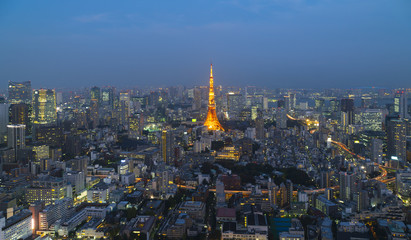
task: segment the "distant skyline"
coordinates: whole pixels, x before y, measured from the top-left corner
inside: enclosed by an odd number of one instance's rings
[[[209,64],[212,60],[215,84],[226,86],[244,86],[249,85],[272,88],[342,88],[379,87],[388,88],[411,87],[411,0],[356,0],[338,1],[320,0],[306,1],[302,0],[152,1],[16,1],[2,0],[0,6],[0,89],[6,89],[8,81],[32,81],[33,88],[45,87],[54,88],[65,87],[74,88],[112,85],[120,88],[133,87],[154,87],[208,85]]]

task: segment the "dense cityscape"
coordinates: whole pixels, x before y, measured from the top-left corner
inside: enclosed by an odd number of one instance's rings
[[[152,240],[411,240],[411,0],[190,0],[186,1],[88,0],[55,1],[0,0],[0,240],[61,240],[65,239]]]
[[[263,89],[252,86],[242,87],[221,87],[210,66],[209,86],[205,77],[204,85],[191,87],[175,86],[153,89],[120,89],[97,86],[79,89],[32,89],[31,82],[9,82],[0,103],[1,165],[1,239],[251,239],[410,239],[411,198],[410,144],[411,130],[409,97],[410,89],[363,88],[359,89]]]

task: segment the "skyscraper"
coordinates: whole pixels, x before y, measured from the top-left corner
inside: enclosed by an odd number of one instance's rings
[[[259,112],[258,116],[255,121],[256,129],[256,138],[259,139],[264,139],[265,137],[264,120],[262,116],[261,112]]]
[[[7,134],[7,126],[9,122],[9,107],[10,105],[6,103],[0,103],[0,143],[3,143]]]
[[[9,103],[13,104],[22,103],[30,104],[32,100],[31,81],[21,82],[17,82],[9,81],[8,90],[9,99]]]
[[[57,119],[56,104],[55,91],[51,89],[39,89],[33,91],[33,102],[32,119],[34,124],[51,124],[55,123]]]
[[[223,182],[219,180],[216,180],[216,193],[217,203],[217,207],[224,207],[225,205],[225,187]]]
[[[133,115],[129,117],[128,130],[128,137],[133,139],[137,139],[141,136],[142,130],[143,121],[142,115],[138,116],[139,115]]]
[[[172,156],[174,141],[172,132],[168,130],[163,130],[162,132],[160,144],[160,148],[162,160],[166,163],[170,163],[172,160]]]
[[[341,99],[341,124],[344,128],[350,126],[348,125],[354,124],[354,100],[352,99]]]
[[[342,172],[341,171],[339,180],[340,188],[340,199],[345,200],[349,200],[351,199],[351,195],[353,191],[354,181],[354,175],[346,172]]]
[[[285,109],[279,108],[281,109],[277,109],[275,116],[276,116],[276,127],[279,128],[283,129],[287,128],[287,111]]]
[[[25,125],[20,124],[18,125],[8,125],[7,127],[8,131],[8,135],[7,140],[8,147],[13,148],[15,152],[15,156],[17,156],[17,152],[19,149],[23,149],[25,146]]]
[[[293,200],[293,184],[291,180],[286,180],[286,185],[285,183],[287,192],[286,196],[287,194],[287,201],[286,199],[287,205],[290,205]]]
[[[395,156],[404,160],[407,160],[406,151],[406,143],[407,139],[406,134],[406,122],[403,120],[397,119],[393,119],[388,122],[387,131],[387,144],[388,156]]]
[[[240,115],[241,110],[243,110],[245,104],[244,103],[244,99],[243,95],[239,93],[229,92],[227,95],[227,107],[228,117],[231,119],[237,119]]]
[[[381,109],[365,109],[361,112],[360,119],[360,124],[364,126],[364,130],[377,131],[382,131],[383,113]]]
[[[26,135],[31,135],[32,125],[31,117],[32,113],[32,106],[28,104],[22,103],[18,104],[12,104],[9,109],[9,120],[11,124],[22,124],[26,125]]]
[[[100,88],[95,86],[96,87],[91,88],[90,91],[90,100],[98,101],[97,102],[99,106],[100,104]]]
[[[330,171],[326,170],[322,170],[321,172],[320,185],[321,188],[329,188],[331,186],[330,179],[330,175],[331,175]]]
[[[112,88],[103,88],[101,92],[101,102],[103,106],[106,106],[113,107],[114,99],[114,89]]]
[[[401,119],[408,118],[408,113],[407,96],[407,92],[406,92],[403,90],[398,90],[395,95],[394,102],[394,113],[400,117]]]
[[[282,182],[279,189],[280,203],[280,207],[286,207],[287,205],[288,198],[287,197],[287,189],[285,184],[283,183]]]
[[[371,141],[371,147],[370,145],[371,151],[370,149],[371,155],[371,160],[380,164],[382,160],[383,154],[383,142],[381,139],[373,138]]]
[[[96,99],[91,99],[90,103],[89,112],[89,121],[91,128],[95,128],[98,126],[99,122],[99,101]]]
[[[210,80],[209,97],[209,101],[207,117],[204,126],[208,126],[208,130],[219,130],[224,131],[224,130],[219,121],[217,117],[216,110],[215,98],[214,93],[214,86],[212,69],[212,65],[211,64],[210,73]]]

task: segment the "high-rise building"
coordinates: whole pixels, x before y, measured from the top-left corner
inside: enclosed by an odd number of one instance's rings
[[[287,113],[285,109],[277,109],[276,114],[276,127],[282,129],[283,129],[287,128]]]
[[[285,96],[284,97],[284,103],[286,111],[289,112],[291,110],[295,109],[296,103],[296,98],[295,94],[291,93],[289,95]]]
[[[369,206],[369,198],[368,191],[364,190],[360,190],[359,192],[355,194],[355,200],[357,204],[357,211],[360,212],[367,209]]]
[[[93,100],[97,102],[99,106],[100,104],[100,99],[101,101],[100,94],[100,88],[95,86],[96,87],[92,87],[90,90],[90,100]]]
[[[406,161],[407,158],[406,151],[407,153],[406,146],[407,139],[406,134],[406,122],[403,120],[397,119],[393,119],[388,122],[387,131],[387,144],[388,156],[395,156],[401,159]]]
[[[354,100],[352,99],[341,99],[341,125],[345,128],[355,123],[354,112]]]
[[[371,146],[370,144],[371,151],[370,149],[371,156],[371,160],[380,164],[382,160],[383,156],[383,142],[381,139],[373,138],[371,141]]]
[[[216,183],[216,192],[217,202],[217,206],[222,207],[226,206],[225,205],[225,187],[223,182],[219,180],[217,180]]]
[[[32,109],[31,105],[23,103],[19,103],[21,104],[12,104],[9,109],[9,118],[10,124],[22,124],[26,125],[26,135],[30,135],[32,132],[32,123],[31,119],[32,115]]]
[[[207,117],[204,126],[208,126],[208,130],[213,130],[213,131],[217,130],[224,131],[224,130],[219,121],[217,115],[216,111],[216,107],[214,91],[214,84],[213,77],[212,66],[211,64],[210,72],[210,76],[209,85],[210,83],[209,90],[209,100]]]
[[[162,132],[160,144],[160,150],[162,159],[165,163],[169,163],[172,161],[173,157],[172,157],[174,142],[173,135],[171,131],[169,130],[163,130]]]
[[[89,112],[89,124],[92,129],[96,128],[98,126],[99,122],[99,101],[96,99],[91,99],[90,103]]]
[[[321,112],[324,110],[324,105],[325,107],[324,101],[325,103],[324,99],[315,99],[315,107],[316,111]]]
[[[404,170],[400,170],[396,172],[396,189],[399,195],[401,195],[402,198],[406,199],[410,199],[411,197],[411,171]]]
[[[262,100],[263,104],[262,102],[263,106],[263,110],[268,110],[268,98],[267,97],[263,97]]]
[[[406,92],[403,90],[398,90],[395,95],[394,100],[394,113],[400,117],[401,119],[408,118],[408,113],[407,96],[407,92]]]
[[[262,139],[266,138],[265,137],[264,120],[260,113],[259,115],[261,115],[257,117],[255,121],[256,129],[256,138],[261,140]]]
[[[282,182],[279,189],[280,203],[280,207],[286,207],[287,205],[288,198],[287,197],[287,189],[285,184],[283,183]]]
[[[129,117],[128,132],[128,137],[132,139],[137,139],[141,136],[142,132],[143,119],[141,115],[140,116],[136,115],[133,115]]]
[[[229,119],[235,119],[239,118],[241,110],[244,108],[244,98],[242,94],[231,92],[230,91],[227,95],[227,111]]]
[[[62,104],[63,104],[63,93],[61,92],[57,92],[56,95],[56,103],[58,106]]]
[[[322,188],[329,188],[331,186],[330,179],[331,176],[330,171],[326,170],[323,170],[322,172],[321,170],[320,186]]]
[[[382,131],[383,115],[383,113],[381,109],[364,109],[361,113],[360,118],[360,122],[366,131]]]
[[[329,110],[331,113],[335,113],[339,111],[340,107],[340,102],[336,99],[331,99],[330,101],[330,105]]]
[[[32,119],[34,124],[52,124],[56,123],[57,118],[56,103],[55,91],[51,89],[39,89],[33,91],[33,102]]]
[[[287,201],[286,199],[287,205],[290,205],[293,200],[293,184],[291,180],[287,180],[285,186],[286,184],[287,194]]]
[[[326,188],[324,192],[324,196],[328,199],[326,200],[333,200],[334,198],[334,189],[330,188]]]
[[[87,167],[89,159],[88,155],[83,157],[77,157],[68,161],[67,166],[68,167],[70,167],[73,171],[84,172],[86,173],[87,171]]]
[[[273,183],[271,178],[269,178],[269,181],[267,186],[268,188],[269,199],[272,206],[277,205],[277,199],[278,187],[274,182]]]
[[[30,104],[32,100],[32,98],[31,81],[21,82],[17,82],[9,81],[8,90],[9,99],[9,103],[14,104],[23,103]]]
[[[290,100],[289,104],[290,110],[291,110],[295,109],[297,100],[296,99],[296,95],[294,93],[290,93],[289,96],[289,102]]]
[[[8,131],[8,135],[7,139],[8,147],[13,148],[15,152],[15,156],[17,156],[17,152],[20,148],[21,149],[25,148],[25,125],[8,125],[7,127]]]
[[[101,91],[101,103],[104,107],[105,106],[113,107],[114,99],[114,89],[112,88],[103,88]]]
[[[42,211],[45,207],[45,202],[41,201],[37,201],[37,202],[30,204],[29,209],[31,211],[32,215],[32,226],[33,234],[35,234],[38,229],[39,231],[39,224],[40,224],[38,220],[39,220],[39,215],[40,211]]]
[[[202,89],[199,87],[195,87],[193,91],[194,99],[192,107],[193,110],[199,110],[201,108],[202,104]]]
[[[349,200],[351,199],[351,195],[353,191],[354,183],[354,175],[350,173],[345,172],[341,172],[340,175],[339,181],[340,187],[340,199],[345,200]]]
[[[43,143],[50,146],[59,146],[62,144],[63,138],[63,131],[62,127],[56,126],[43,125],[39,125],[35,128],[33,136],[34,135],[35,140]]]
[[[6,103],[0,103],[0,143],[6,142],[5,141],[5,137],[7,136],[7,126],[9,123],[9,107],[10,105]]]

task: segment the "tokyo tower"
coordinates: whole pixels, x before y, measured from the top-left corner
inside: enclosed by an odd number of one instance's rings
[[[215,97],[214,93],[213,80],[212,65],[211,63],[210,75],[210,79],[209,96],[209,100],[207,117],[204,126],[208,126],[208,130],[217,130],[224,131],[224,130],[219,121],[217,117],[216,110]]]

